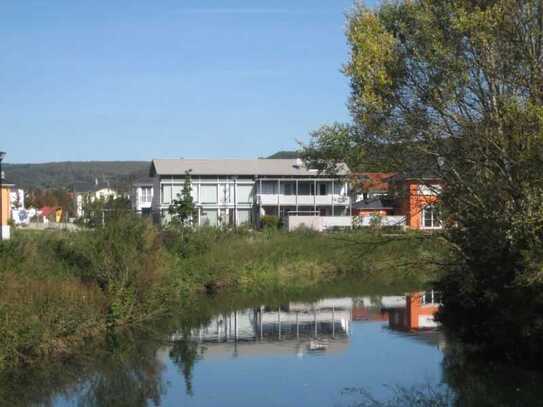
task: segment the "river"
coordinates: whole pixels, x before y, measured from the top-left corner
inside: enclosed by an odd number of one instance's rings
[[[75,360],[69,360],[34,369],[21,369],[1,377],[5,405],[102,406],[340,406],[373,405],[371,399],[387,400],[393,405],[516,405],[520,406],[543,405],[543,381],[540,375],[505,366],[485,364],[466,364],[458,354],[457,347],[448,342],[431,317],[420,317],[425,329],[411,329],[404,295],[356,295],[342,296],[335,289],[333,295],[307,299],[302,294],[272,302],[241,301],[226,298],[206,301],[205,306],[195,307],[193,314],[136,332],[110,337],[106,345],[90,349]],[[423,398],[435,404],[416,404]]]

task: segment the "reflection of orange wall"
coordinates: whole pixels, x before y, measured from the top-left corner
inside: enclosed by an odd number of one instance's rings
[[[2,205],[2,213],[1,220],[3,225],[6,225],[11,215],[10,205],[9,198],[10,187],[4,187],[3,185],[1,193]]]
[[[406,226],[412,229],[420,229],[422,224],[422,209],[426,206],[437,203],[438,197],[433,195],[425,195],[421,194],[419,188],[425,184],[415,180],[407,180],[405,183],[405,188],[404,193],[399,203],[399,214],[406,217]]]
[[[424,326],[419,326],[420,318],[425,316],[432,317],[436,314],[439,308],[439,304],[427,304],[423,305],[422,302],[423,293],[412,293],[406,296],[406,308],[396,308],[389,311],[389,325],[392,329],[403,330],[409,330],[424,329]]]
[[[422,305],[422,293],[415,293],[407,296],[406,299],[407,314],[409,319],[409,329],[419,329],[419,316],[434,316],[440,307],[436,304],[430,304]]]

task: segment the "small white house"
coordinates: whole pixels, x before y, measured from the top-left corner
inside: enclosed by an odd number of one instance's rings
[[[98,199],[99,200],[101,199],[106,200],[111,198],[114,199],[118,198],[120,196],[118,192],[108,187],[102,188],[95,191],[87,192],[80,193],[76,194],[76,203],[77,209],[76,214],[80,219],[84,214],[83,205],[86,199],[90,199],[91,203]]]
[[[136,213],[141,214],[149,214],[151,213],[153,194],[153,180],[141,180],[133,184],[130,195],[130,199],[132,208]]]

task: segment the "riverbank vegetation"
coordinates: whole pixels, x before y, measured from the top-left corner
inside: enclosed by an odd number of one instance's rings
[[[67,357],[90,341],[103,340],[115,330],[155,321],[173,312],[181,313],[202,297],[233,290],[257,298],[267,292],[307,290],[338,278],[351,276],[390,288],[406,287],[417,288],[435,277],[434,257],[445,252],[439,238],[427,238],[418,234],[404,234],[401,239],[392,239],[381,233],[371,232],[319,234],[307,231],[288,233],[269,229],[264,231],[203,229],[194,230],[180,226],[161,231],[147,220],[132,216],[121,216],[103,228],[78,232],[42,232],[18,231],[12,240],[0,243],[0,369],[21,364],[29,364],[51,357]]]

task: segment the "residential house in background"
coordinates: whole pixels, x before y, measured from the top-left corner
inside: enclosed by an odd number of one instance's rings
[[[431,230],[438,229],[442,229],[443,225],[438,208],[439,195],[443,185],[441,180],[437,177],[428,175],[424,176],[400,175],[396,175],[389,180],[393,188],[393,192],[397,200],[397,208],[396,213],[400,214],[405,217],[406,226],[411,229]]]
[[[317,170],[306,168],[301,159],[160,159],[152,161],[150,173],[154,180],[153,185],[152,212],[156,218],[167,219],[170,203],[182,192],[185,174],[190,171],[192,183],[192,193],[197,210],[196,224],[213,226],[255,224],[261,216],[272,215],[287,219],[291,216],[306,214],[324,217],[351,216],[351,200],[349,184],[346,178],[350,171],[346,165],[339,165],[336,174],[332,176],[319,174]]]
[[[151,214],[153,193],[153,179],[149,178],[147,179],[141,179],[133,183],[130,194],[130,199],[132,208],[136,213],[141,214]]]
[[[353,216],[357,219],[363,220],[361,225],[369,225],[374,218],[381,218],[393,215],[395,206],[393,201],[389,196],[389,188],[388,179],[392,177],[395,173],[377,173],[367,172],[365,173],[357,173],[352,175],[354,202],[352,205]]]
[[[355,199],[352,205],[353,215],[357,218],[357,223],[362,226],[369,226],[374,219],[381,219],[386,220],[386,225],[404,226],[410,229],[425,230],[433,230],[443,228],[437,205],[442,185],[441,180],[434,176],[420,176],[404,175],[396,173],[361,173],[353,175],[353,187],[355,191]]]
[[[19,189],[14,186],[13,186],[10,191],[10,205],[12,209],[24,209],[25,207],[25,194],[23,189]]]
[[[11,217],[11,210],[10,193],[14,185],[7,181],[2,173],[0,175],[1,179],[0,200],[0,205],[1,209],[0,214],[0,240],[6,240],[10,239],[10,228],[9,224]]]
[[[23,189],[20,189],[13,186],[10,191],[9,197],[10,195],[11,218],[15,225],[28,225],[30,221],[31,215],[36,213],[28,211],[25,207],[25,193]]]
[[[76,193],[76,214],[78,218],[83,217],[84,213],[84,204],[86,199],[88,199],[92,202],[102,199],[105,200],[110,199],[115,199],[120,196],[118,192],[108,186],[99,187],[95,190],[83,192]]]

